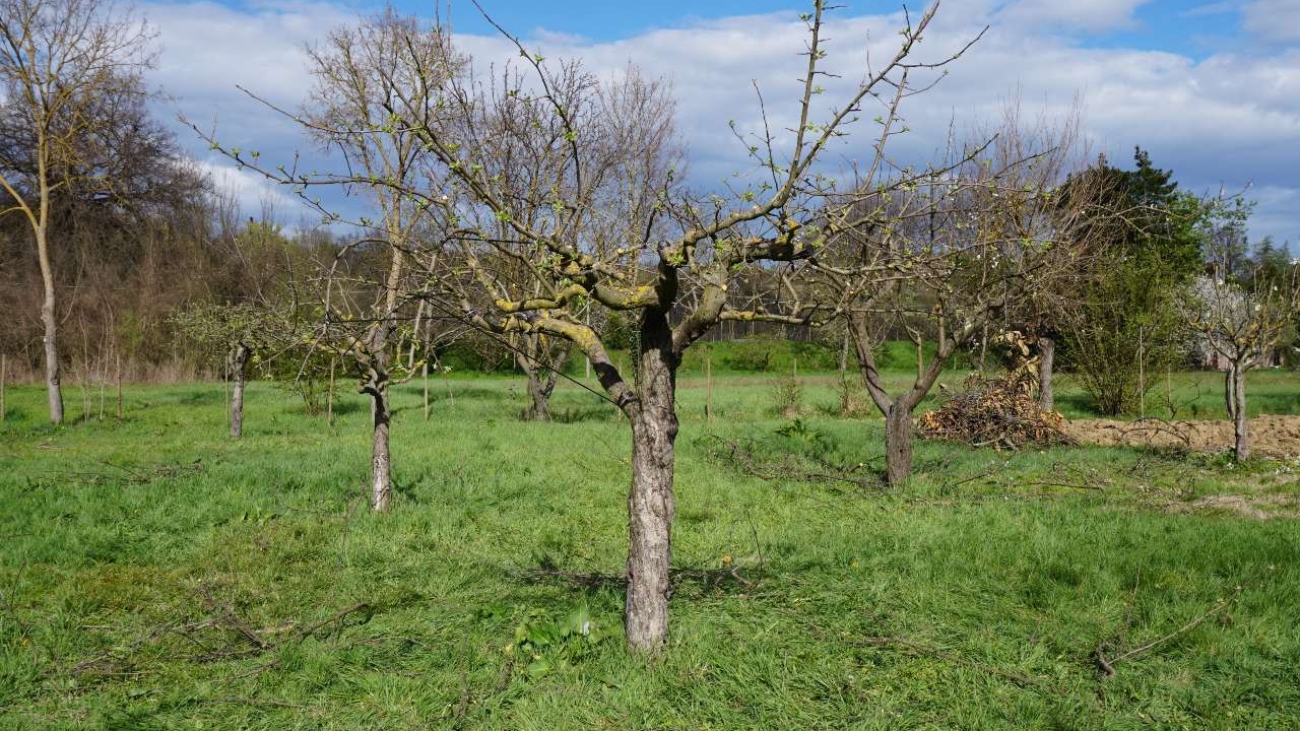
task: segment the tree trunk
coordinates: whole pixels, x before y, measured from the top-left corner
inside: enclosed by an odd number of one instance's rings
[[[1053,377],[1055,342],[1049,337],[1038,337],[1038,348],[1040,353],[1039,374],[1039,405],[1045,411],[1054,411]]]
[[[672,335],[665,314],[657,311],[648,311],[643,315],[637,383],[638,402],[630,409],[633,439],[632,459],[633,477],[629,497],[629,550],[627,566],[628,583],[625,610],[625,627],[628,645],[638,652],[655,653],[666,644],[668,632],[668,602],[670,591],[671,532],[675,511],[673,487],[675,455],[674,446],[679,424],[675,411],[675,383],[678,360],[672,346]]]
[[[1225,408],[1229,419],[1235,421],[1237,400],[1236,393],[1236,380],[1234,374],[1234,366],[1230,364],[1228,369],[1224,372],[1225,382]]]
[[[890,405],[886,418],[886,472],[887,480],[890,485],[899,485],[911,476],[913,464],[913,428],[911,412],[912,407],[906,398],[899,397]]]
[[[532,421],[547,422],[551,421],[551,416],[549,410],[549,401],[554,385],[554,379],[544,376],[541,370],[535,367],[529,369],[527,375],[527,384],[530,400],[530,404],[526,412],[526,420]]]
[[[64,421],[64,408],[61,387],[60,367],[57,340],[58,325],[54,284],[49,258],[45,232],[37,231],[38,254],[44,289],[44,296],[41,309],[41,319],[44,330],[43,339],[45,362],[45,371],[50,419],[52,423],[59,424]]]
[[[384,512],[390,509],[392,496],[390,444],[390,408],[387,396],[387,377],[373,378],[365,389],[371,398],[373,432],[372,441],[372,473],[371,506],[375,512]]]
[[[1233,364],[1231,373],[1234,384],[1233,393],[1235,401],[1234,416],[1234,437],[1235,457],[1237,461],[1246,461],[1250,456],[1246,402],[1245,381],[1245,369],[1239,364]]]
[[[242,430],[244,395],[247,365],[251,356],[251,350],[243,345],[238,345],[232,354],[231,369],[234,381],[231,399],[230,414],[230,429],[231,437],[237,439],[241,437]]]

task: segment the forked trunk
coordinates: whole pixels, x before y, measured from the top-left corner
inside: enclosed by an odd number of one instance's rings
[[[387,379],[378,379],[367,385],[365,391],[371,398],[373,434],[372,439],[372,465],[371,506],[375,512],[385,512],[391,507],[392,493],[390,447],[390,408],[387,396]]]
[[[534,421],[547,422],[551,420],[551,415],[549,409],[549,401],[555,385],[554,377],[537,369],[528,371],[528,379],[527,383],[530,403],[525,415],[527,420]]]
[[[638,402],[630,412],[633,438],[632,460],[633,476],[629,497],[629,552],[627,566],[628,583],[625,610],[625,629],[629,646],[638,652],[655,653],[665,645],[668,637],[672,522],[675,514],[674,481],[674,447],[679,425],[675,411],[675,380],[678,361],[672,347],[672,335],[665,316],[657,311],[648,311],[643,315],[637,383]]]
[[[1233,364],[1231,374],[1233,382],[1234,412],[1234,443],[1235,457],[1237,461],[1246,461],[1250,455],[1246,402],[1245,379],[1245,369],[1239,364]]]
[[[231,437],[237,439],[241,437],[242,431],[244,396],[247,366],[251,356],[251,350],[243,345],[238,345],[234,350],[231,356],[231,370],[234,383],[232,390],[230,412],[230,429]]]
[[[526,342],[526,352],[521,351],[516,362],[527,375],[527,385],[529,396],[529,404],[524,413],[525,420],[547,422],[552,420],[549,405],[556,385],[569,353],[568,346],[556,349],[554,343],[544,336],[536,335],[530,337]]]
[[[886,417],[886,477],[890,485],[899,485],[911,476],[913,464],[913,428],[911,411],[912,407],[906,398],[897,398],[889,408]]]
[[[1054,410],[1053,376],[1055,343],[1050,337],[1038,337],[1038,347],[1040,355],[1039,370],[1039,404],[1041,409],[1049,412]]]

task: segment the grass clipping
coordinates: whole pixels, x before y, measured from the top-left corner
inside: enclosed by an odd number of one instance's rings
[[[1038,384],[1031,375],[1021,372],[987,380],[974,373],[964,384],[965,390],[950,397],[936,410],[928,411],[919,418],[919,430],[925,437],[961,442],[972,446],[1014,450],[1028,446],[1051,446],[1075,443],[1063,430],[1064,419],[1058,412],[1043,409],[1034,396]]]

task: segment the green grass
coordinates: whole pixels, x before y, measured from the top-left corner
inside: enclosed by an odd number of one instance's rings
[[[221,385],[129,387],[126,423],[93,420],[56,429],[41,423],[42,391],[13,388],[0,439],[0,729],[774,729],[1300,729],[1300,531],[1292,519],[1257,520],[1213,506],[1206,497],[1232,495],[1264,505],[1300,494],[1288,465],[1091,448],[996,453],[931,442],[918,445],[919,478],[894,492],[747,476],[717,439],[751,445],[760,456],[809,455],[844,465],[872,462],[882,451],[879,418],[840,419],[831,376],[808,378],[804,415],[794,430],[771,411],[773,377],[718,379],[713,424],[704,422],[702,379],[682,379],[672,645],[653,662],[627,654],[620,641],[620,574],[625,542],[628,429],[608,405],[572,386],[556,394],[556,425],[521,423],[522,382],[480,378],[435,384],[433,416],[423,421],[417,384],[400,388],[393,436],[398,495],[393,513],[375,517],[363,509],[368,460],[367,408],[360,396],[344,399],[332,430],[273,387],[258,383],[249,394],[244,440],[226,439]],[[1253,374],[1252,407],[1277,414],[1300,410],[1294,374]],[[1103,644],[1111,656],[1169,634],[1230,598],[1232,603],[1208,620],[1099,677],[1091,656]],[[1210,417],[1220,408],[1215,375],[1178,375],[1175,390]],[[1086,408],[1067,382],[1061,404],[1073,416]],[[367,607],[301,633],[360,602]],[[249,629],[267,644],[257,648],[238,628]],[[80,416],[77,394],[69,392],[69,412]]]

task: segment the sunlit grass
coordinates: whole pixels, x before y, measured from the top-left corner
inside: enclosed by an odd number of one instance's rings
[[[923,442],[914,483],[891,492],[747,475],[718,446],[733,443],[869,467],[882,450],[881,421],[872,413],[841,420],[833,374],[806,378],[801,428],[791,431],[770,406],[775,377],[717,377],[712,422],[706,421],[704,379],[693,374],[682,380],[672,640],[666,655],[650,662],[626,654],[619,639],[629,434],[612,406],[573,386],[559,390],[553,425],[522,423],[523,383],[511,379],[435,380],[432,419],[423,421],[419,383],[400,388],[393,436],[398,498],[390,516],[364,511],[368,441],[366,404],[355,394],[342,398],[333,429],[269,384],[252,388],[242,442],[227,439],[220,384],[127,388],[126,422],[92,420],[56,429],[41,423],[42,391],[11,388],[9,416],[0,431],[0,729],[842,729],[1300,729],[1300,533],[1293,519],[1259,520],[1196,502],[1213,494],[1298,496],[1286,465],[1089,448],[999,453]],[[1295,375],[1260,372],[1252,380],[1252,410],[1300,412]],[[1203,418],[1222,415],[1217,375],[1175,374],[1174,392]],[[1092,657],[1099,646],[1113,655],[1163,636],[1230,599],[1232,604],[1201,625],[1099,676]],[[1087,405],[1066,382],[1060,404],[1069,416],[1083,415]],[[366,605],[304,636],[302,631],[360,603]],[[264,640],[255,647],[237,626]]]

